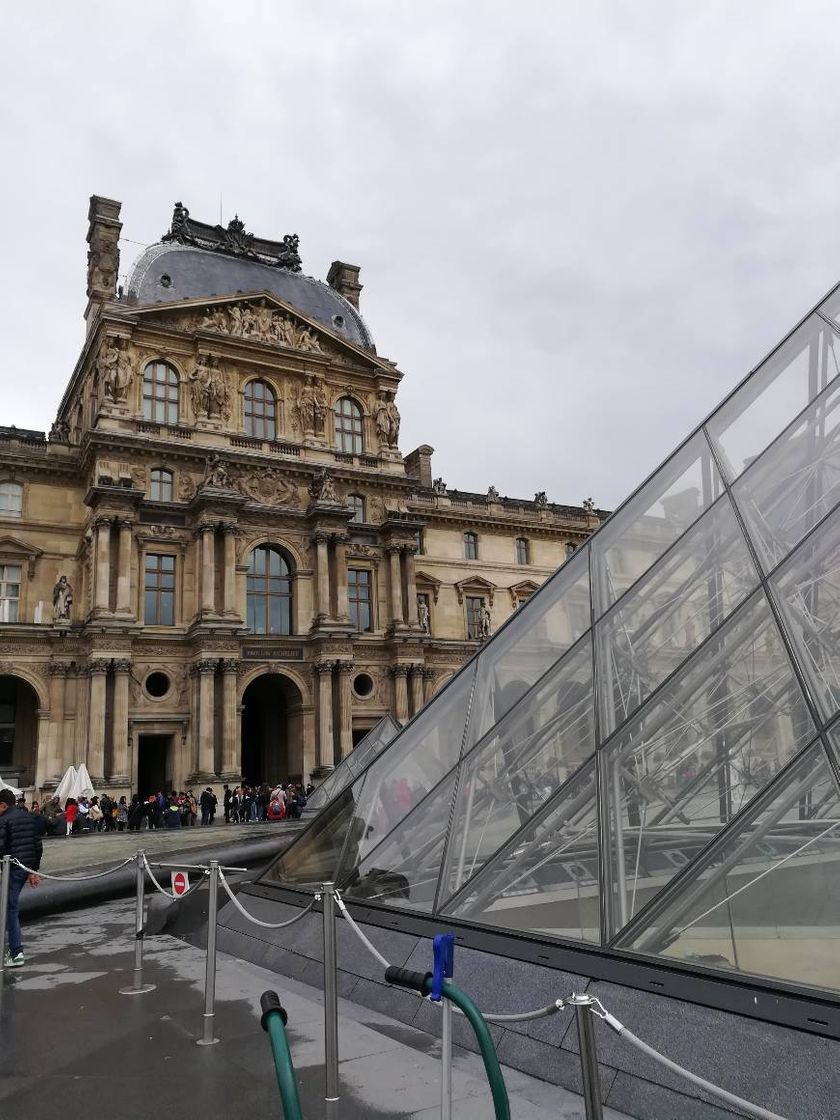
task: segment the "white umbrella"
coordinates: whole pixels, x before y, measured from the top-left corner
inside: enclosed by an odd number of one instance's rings
[[[7,783],[0,776],[0,790],[8,789],[14,794],[15,798],[19,798],[22,794],[22,790]]]
[[[63,806],[68,797],[76,797],[75,790],[78,778],[76,768],[70,765],[56,788],[55,795]]]
[[[95,791],[85,763],[81,763],[77,769],[77,787],[78,791],[74,796],[90,797],[94,795]]]

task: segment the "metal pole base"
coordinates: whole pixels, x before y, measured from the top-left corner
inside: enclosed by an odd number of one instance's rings
[[[126,995],[137,995],[144,994],[156,989],[157,985],[153,984],[144,984],[138,987],[128,987],[119,989],[117,994]]]
[[[196,1045],[201,1046],[212,1046],[220,1042],[219,1038],[214,1037],[209,1039],[200,1039],[196,1041]]]

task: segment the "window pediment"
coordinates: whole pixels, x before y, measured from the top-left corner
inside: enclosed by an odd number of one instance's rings
[[[455,587],[459,604],[463,605],[465,595],[486,595],[488,599],[490,607],[492,608],[494,601],[495,592],[497,588],[495,584],[480,576],[475,576],[467,579],[456,582]]]
[[[422,571],[417,570],[415,577],[415,581],[419,591],[431,591],[434,603],[438,603],[439,592],[442,585],[442,581]]]
[[[532,580],[523,580],[509,587],[509,591],[512,605],[515,608],[519,602],[528,597],[538,590],[539,585]]]
[[[43,554],[43,550],[19,537],[4,534],[0,539],[0,559],[27,560],[28,578],[33,578],[37,561]]]

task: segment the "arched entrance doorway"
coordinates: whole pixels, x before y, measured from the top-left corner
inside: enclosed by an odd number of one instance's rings
[[[20,787],[34,784],[37,752],[38,700],[36,693],[28,683],[15,676],[0,676],[0,775],[9,783]]]
[[[242,697],[241,764],[242,780],[251,786],[265,782],[270,784],[302,777],[303,751],[302,699],[299,689],[289,678],[276,673],[267,673],[258,677],[247,686]]]

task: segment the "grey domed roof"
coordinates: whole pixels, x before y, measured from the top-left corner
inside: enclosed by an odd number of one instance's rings
[[[296,271],[175,242],[151,245],[135,263],[128,279],[126,297],[129,302],[145,305],[233,295],[239,292],[267,291],[358,347],[375,352],[373,340],[360,314],[346,299],[328,285]]]

